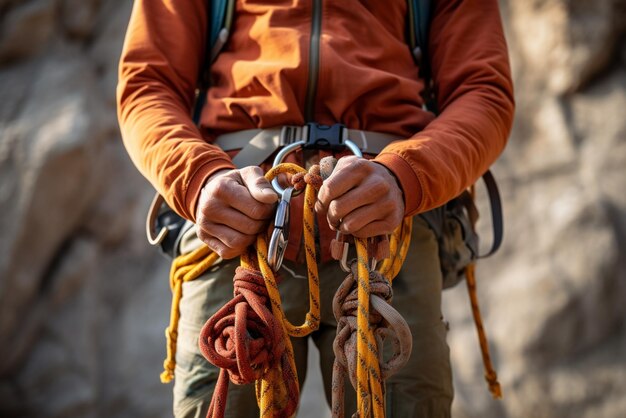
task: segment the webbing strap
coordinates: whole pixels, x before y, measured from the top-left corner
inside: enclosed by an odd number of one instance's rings
[[[493,242],[490,250],[486,253],[478,256],[478,258],[484,258],[493,255],[499,248],[503,239],[503,220],[501,199],[497,185],[492,173],[489,169],[482,177],[487,189],[491,208],[491,212],[493,231]]]
[[[267,129],[252,129],[223,134],[217,137],[214,144],[219,146],[223,151],[242,150],[232,159],[236,167],[254,166],[259,165],[268,158],[271,154],[282,146],[301,140],[306,139],[306,126],[284,126]],[[378,154],[391,142],[402,139],[400,137],[384,133],[375,132],[352,129],[347,129],[347,138],[356,144],[364,153]]]

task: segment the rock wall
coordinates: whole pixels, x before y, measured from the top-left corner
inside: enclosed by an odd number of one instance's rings
[[[143,217],[152,191],[133,168],[121,145],[115,115],[114,93],[117,62],[131,6],[131,0],[0,0],[0,237],[0,417],[170,416],[171,388],[158,383],[169,303],[166,262],[143,242]],[[479,288],[487,328],[506,399],[491,401],[482,380],[482,366],[463,285],[445,293],[445,313],[451,325],[450,339],[456,386],[455,417],[626,417],[626,258],[626,139],[626,0],[510,0],[501,2],[514,70],[518,104],[516,122],[509,146],[494,168],[504,197],[506,238],[502,251],[479,266]]]
[[[494,168],[504,199],[506,240],[500,253],[479,265],[479,288],[488,332],[504,390],[505,401],[491,401],[485,386],[478,384],[483,369],[463,287],[446,294],[446,310],[452,328],[450,336],[456,383],[455,417],[626,417],[626,258],[626,118],[626,50],[625,45],[626,1],[599,1],[507,1],[503,7],[515,78],[517,105],[516,121],[509,145]]]

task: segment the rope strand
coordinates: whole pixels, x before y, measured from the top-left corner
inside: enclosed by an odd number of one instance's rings
[[[483,324],[477,297],[475,273],[475,263],[470,263],[465,270],[467,287],[471,304],[472,312],[477,332],[485,371],[485,378],[488,384],[491,393],[494,399],[502,399],[502,389],[497,377],[497,374],[493,366],[491,359],[489,347]]]
[[[308,335],[319,327],[320,317],[319,279],[315,248],[315,203],[318,191],[336,163],[323,158],[321,171],[316,165],[308,171],[294,164],[284,163],[273,168],[264,175],[270,181],[280,174],[291,174],[294,190],[305,190],[303,222],[309,290],[309,309],[301,325],[293,325],[285,316],[275,274],[268,263],[268,235],[260,234],[257,238],[255,251],[249,251],[241,256],[241,264],[235,277],[235,297],[207,321],[201,332],[200,347],[207,358],[221,369],[208,417],[224,417],[229,379],[236,383],[256,382],[257,401],[263,418],[292,416],[297,410],[299,391],[293,348],[289,337],[300,337]],[[339,310],[337,336],[333,345],[336,358],[333,367],[333,417],[343,417],[343,383],[347,375],[356,389],[358,417],[384,417],[384,380],[405,363],[411,351],[410,331],[404,320],[388,303],[391,296],[391,283],[399,272],[408,252],[413,221],[408,216],[389,238],[389,257],[379,264],[378,271],[370,271],[369,259],[372,254],[387,254],[386,250],[368,253],[368,240],[356,238],[357,259],[351,275],[354,296],[348,296],[349,290],[340,288],[334,298],[341,294],[344,299]],[[167,350],[161,381],[167,383],[173,379],[183,283],[198,278],[218,260],[219,256],[203,245],[200,249],[174,259],[170,272],[170,285],[173,295],[169,325],[166,330]],[[494,399],[503,396],[492,364],[476,296],[475,269],[472,263],[465,270],[469,294],[485,367],[485,376]],[[382,339],[391,341],[396,352],[386,364],[381,364]],[[389,298],[380,288],[381,279],[389,288]]]

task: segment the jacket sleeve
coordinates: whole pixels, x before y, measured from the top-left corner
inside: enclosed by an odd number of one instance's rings
[[[195,220],[195,208],[200,190],[206,179],[217,170],[225,168],[234,168],[231,159],[221,149],[206,142],[191,119],[190,115],[201,62],[203,58],[200,52],[206,49],[207,12],[205,0],[135,0],[119,65],[119,79],[117,89],[118,117],[125,146],[133,162],[174,210],[187,219]]]
[[[407,216],[423,212],[441,205],[456,196],[480,177],[502,152],[511,129],[514,110],[513,88],[511,79],[508,55],[497,0],[436,0],[429,36],[429,54],[440,115],[423,130],[407,140],[390,144],[376,159],[395,174],[404,193],[406,212]]]

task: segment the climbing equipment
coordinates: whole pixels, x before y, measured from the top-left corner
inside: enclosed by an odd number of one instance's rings
[[[274,224],[274,229],[270,238],[268,254],[268,261],[270,266],[274,271],[278,271],[280,269],[288,243],[289,229],[289,218],[290,202],[294,189],[293,187],[287,187],[282,191],[280,200],[277,207]]]
[[[180,317],[180,301],[182,297],[182,283],[194,280],[207,270],[219,259],[218,255],[205,246],[203,246],[188,254],[178,256],[172,263],[170,271],[170,287],[172,291],[172,303],[170,313],[170,325],[165,329],[166,341],[167,355],[164,361],[164,370],[160,376],[162,383],[169,383],[174,377],[175,361],[178,333],[178,325]]]
[[[290,417],[295,413],[299,398],[299,390],[293,350],[289,336],[298,337],[306,336],[318,328],[320,319],[319,280],[315,256],[313,225],[315,195],[321,184],[318,166],[314,166],[309,172],[294,164],[281,164],[268,171],[266,178],[271,180],[281,173],[293,174],[292,181],[306,183],[304,216],[305,222],[305,242],[309,283],[309,310],[302,325],[293,325],[286,317],[283,310],[274,271],[270,265],[267,237],[262,233],[257,237],[256,252],[250,251],[241,257],[241,264],[235,276],[235,297],[207,321],[201,332],[200,349],[209,361],[222,369],[212,399],[208,417],[223,417],[228,385],[227,374],[233,382],[239,384],[256,382],[257,399],[262,417]],[[288,187],[283,193],[283,197],[287,202],[294,188]]]
[[[473,204],[464,194],[443,207],[423,215],[439,240],[445,287],[453,286],[465,275],[485,366],[485,375],[494,397],[501,397],[501,391],[492,365],[476,299],[474,269],[478,255]],[[257,165],[282,146],[288,147],[299,141],[304,141],[293,148],[313,143],[319,148],[324,145],[317,133],[324,135],[327,128],[313,123],[301,127],[283,127],[272,130],[251,130],[224,135],[215,142],[227,151],[231,146],[242,149],[233,160],[237,166]],[[183,282],[194,280],[220,258],[204,246],[192,253],[177,257],[172,264],[170,281],[173,297],[169,326],[166,330],[167,354],[161,380],[168,383],[173,377],[180,301]],[[206,44],[211,53],[205,54],[196,92],[193,119],[198,123],[209,83],[209,67],[226,43],[232,24],[235,0],[211,0],[207,11],[209,19]],[[409,0],[409,44],[420,69],[420,75],[425,81],[425,99],[427,108],[436,112],[436,103],[426,48],[432,0]],[[317,321],[319,321],[319,294],[317,301],[310,295],[310,310],[303,325],[299,328],[287,323],[276,301],[277,290],[274,279],[265,279],[268,293],[256,292],[259,285],[252,285],[252,291],[238,277],[236,284],[236,294],[232,308],[249,305],[254,319],[266,314],[261,308],[264,298],[269,298],[272,311],[283,328],[283,335],[301,335],[315,324],[315,303],[317,303]],[[193,225],[173,212],[157,194],[145,227],[151,244],[160,246],[164,252],[174,257],[183,231]],[[259,237],[256,250],[265,248],[267,256],[257,254],[256,258],[263,277],[280,266],[288,240],[289,200],[297,190],[296,186],[280,190],[282,210],[276,214],[275,227],[269,245]],[[390,282],[398,272],[408,250],[412,219],[405,219],[400,227],[389,237],[390,257],[377,267],[379,274]],[[375,155],[396,138],[389,135],[353,130],[333,125],[331,129],[342,133],[331,137],[350,138],[355,147]],[[380,380],[372,363],[371,369],[358,371],[355,379],[349,372],[350,379],[362,389],[368,385],[374,391],[373,400],[381,400],[377,385]],[[499,198],[495,204],[492,189],[485,176],[492,207],[494,242],[490,254],[498,248],[502,234]],[[359,413],[380,411],[378,407],[369,403],[368,394],[360,390]],[[354,277],[364,277],[364,271],[354,273],[345,256],[346,243],[341,243],[342,265]],[[307,227],[305,214],[305,247],[314,249],[313,234],[313,220]],[[380,312],[380,302],[385,297],[372,295],[371,302],[373,307]],[[359,344],[371,346],[372,336],[366,332]],[[312,279],[311,272],[315,263],[308,265],[309,253],[307,249],[307,264],[309,268],[309,286],[319,278]],[[246,269],[241,277],[254,277],[250,281],[258,280],[257,276]],[[285,396],[278,393],[276,398],[284,400],[283,411],[289,411]],[[304,178],[303,170],[291,167],[292,173]],[[352,326],[349,320],[341,331],[343,337]],[[281,362],[284,373],[290,374],[290,364]],[[362,251],[366,244],[356,239],[357,251]],[[460,234],[462,245],[450,249],[450,243],[457,242]],[[218,414],[224,404],[217,401],[214,411]],[[251,255],[243,270],[255,264]],[[266,329],[275,330],[277,326],[265,321]],[[373,315],[369,321],[357,320],[363,327],[373,321]],[[262,383],[260,391],[264,393],[270,383]],[[350,362],[340,360],[340,365],[350,368]],[[281,356],[278,344],[272,356]],[[250,378],[251,374],[244,371],[241,378]],[[264,378],[269,382],[280,377],[275,376]],[[364,288],[356,300],[364,298]],[[283,352],[290,353],[288,342]],[[232,378],[238,379],[237,374],[229,372]],[[224,378],[220,377],[221,389],[224,385]],[[378,278],[370,278],[371,282],[377,283]],[[389,337],[395,344],[395,337]]]
[[[357,417],[384,417],[384,381],[404,365],[410,356],[412,347],[411,331],[402,316],[390,305],[392,294],[391,284],[393,277],[386,277],[379,271],[373,269],[371,259],[384,258],[389,255],[389,240],[354,238],[358,257],[349,263],[350,269],[348,275],[337,291],[333,299],[333,312],[337,322],[337,331],[333,346],[335,357],[332,380],[332,414],[334,418],[344,417],[343,397],[345,376],[348,375],[357,395]],[[390,360],[383,364],[382,349],[384,339],[391,341],[394,351]],[[341,257],[345,260],[346,248],[344,242]]]

